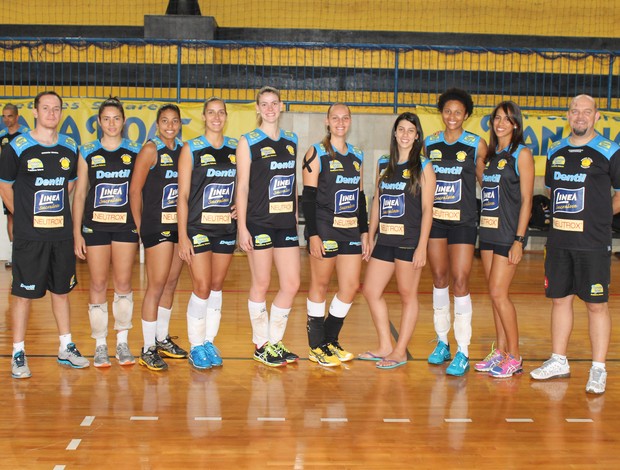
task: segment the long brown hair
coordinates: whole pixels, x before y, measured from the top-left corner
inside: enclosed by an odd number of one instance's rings
[[[488,152],[485,159],[485,163],[490,161],[496,156],[498,151],[502,151],[504,149],[497,149],[498,143],[498,139],[494,129],[493,123],[499,110],[503,110],[513,128],[513,129],[509,151],[511,154],[515,152],[519,145],[524,143],[522,114],[519,106],[514,101],[503,101],[495,107],[490,116],[490,137],[489,141]]]
[[[409,153],[407,167],[410,174],[410,178],[408,183],[410,192],[415,195],[419,190],[422,171],[422,166],[421,157],[425,150],[423,131],[419,117],[415,113],[405,112],[398,116],[393,126],[391,134],[390,151],[388,164],[385,170],[381,176],[382,181],[388,180],[395,173],[399,158],[398,143],[396,137],[396,131],[400,122],[404,120],[410,122],[416,127],[417,135],[416,139]]]

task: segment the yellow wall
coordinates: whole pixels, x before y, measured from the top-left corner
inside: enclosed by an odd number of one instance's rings
[[[230,0],[222,1],[200,0],[201,13],[206,16],[214,16],[219,25],[226,27],[298,28],[456,33],[509,34],[528,35],[620,38],[620,2],[616,0],[564,0],[557,2],[546,0],[310,0]],[[1,22],[9,24],[133,25],[142,26],[144,14],[164,14],[169,0],[20,0],[3,2]]]

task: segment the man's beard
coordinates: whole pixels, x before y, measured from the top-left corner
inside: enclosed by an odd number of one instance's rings
[[[588,129],[587,128],[581,129],[572,128],[572,133],[576,136],[580,137],[586,135]]]

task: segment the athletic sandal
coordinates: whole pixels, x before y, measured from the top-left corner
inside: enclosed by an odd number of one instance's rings
[[[394,369],[407,364],[407,361],[397,362],[399,361],[388,359],[383,359],[377,363],[375,368],[387,370],[388,369]]]
[[[372,361],[374,362],[381,361],[383,358],[374,354],[369,351],[367,351],[363,353],[359,355],[358,354],[358,359],[364,361]]]

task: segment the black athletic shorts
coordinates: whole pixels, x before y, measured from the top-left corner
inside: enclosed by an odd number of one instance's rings
[[[361,241],[343,241],[327,240],[323,240],[323,246],[325,253],[323,256],[325,258],[331,258],[335,257],[339,255],[362,255],[362,246]],[[309,252],[310,248],[310,244],[308,243],[307,247]]]
[[[116,232],[100,231],[96,231],[83,226],[82,231],[82,235],[84,238],[86,246],[98,246],[111,245],[112,242],[117,242],[138,243],[139,237],[136,230],[131,230]]]
[[[236,244],[236,234],[231,234],[223,237],[209,236],[203,231],[192,230],[188,230],[188,235],[192,243],[194,249],[194,253],[197,254],[210,251],[217,254],[231,254],[234,252]]]
[[[455,226],[441,225],[433,223],[430,233],[430,238],[447,238],[448,243],[449,245],[456,244],[466,244],[475,245],[477,236],[477,227],[473,226]]]
[[[371,257],[388,262],[394,262],[396,259],[407,262],[412,262],[416,247],[396,247],[377,244],[374,248]]]
[[[32,299],[43,298],[48,290],[55,294],[67,294],[77,285],[76,272],[76,259],[74,251],[74,243],[73,239],[58,241],[32,241],[17,239],[13,241],[12,294],[19,297]]]
[[[581,300],[591,303],[603,303],[608,302],[611,264],[611,251],[606,249],[594,251],[581,251],[550,247],[546,247],[545,254],[545,293],[547,298],[560,298],[576,294]]]
[[[142,242],[145,249],[152,247],[165,242],[178,243],[178,231],[165,231],[163,232],[153,233],[141,235]]]
[[[254,250],[259,250],[271,248],[299,247],[299,239],[296,227],[283,229],[267,228],[248,223],[247,227],[253,239],[253,244]]]
[[[479,244],[479,249],[482,251],[492,251],[494,254],[508,258],[511,246],[500,245],[491,243],[484,242],[480,241]]]

